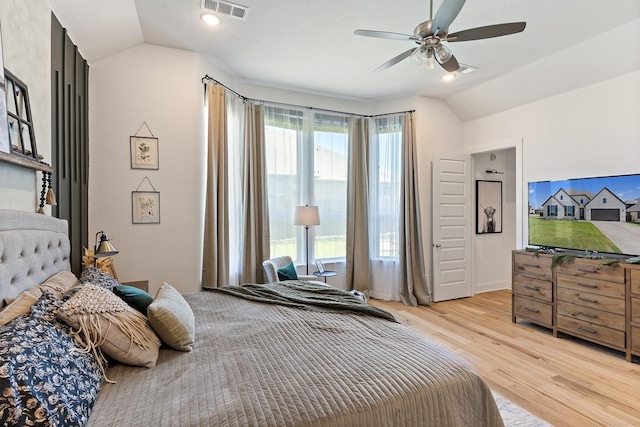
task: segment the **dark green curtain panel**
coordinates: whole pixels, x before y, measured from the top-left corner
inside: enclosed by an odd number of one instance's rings
[[[88,166],[89,156],[88,125],[88,96],[89,68],[86,62],[56,17],[52,13],[51,24],[51,92],[52,111],[51,144],[53,175],[53,187],[56,194],[58,204],[52,209],[53,216],[67,220],[69,224],[69,235],[71,243],[71,267],[76,276],[80,274],[82,267],[83,246],[91,247],[93,243],[88,240]]]

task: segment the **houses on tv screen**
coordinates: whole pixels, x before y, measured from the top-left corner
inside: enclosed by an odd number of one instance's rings
[[[566,219],[590,221],[607,221],[640,222],[640,200],[623,201],[606,187],[596,194],[590,192],[560,189],[546,200],[539,209],[535,210],[530,206],[530,214],[535,214],[547,219]]]

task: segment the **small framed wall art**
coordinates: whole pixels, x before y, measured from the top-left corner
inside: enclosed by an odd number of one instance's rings
[[[160,223],[160,193],[156,191],[132,191],[132,220],[133,224],[156,224]]]
[[[476,180],[476,220],[477,218],[476,234],[497,233],[502,233],[502,181],[494,181]]]
[[[131,169],[142,169],[159,170],[158,144],[158,138],[153,137],[131,136],[130,138],[131,152]]]

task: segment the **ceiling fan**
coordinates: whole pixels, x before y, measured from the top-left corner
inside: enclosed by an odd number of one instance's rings
[[[447,71],[451,73],[459,69],[459,64],[451,51],[443,42],[456,42],[476,40],[497,37],[521,32],[526,28],[526,22],[517,22],[492,25],[469,29],[449,34],[449,27],[461,10],[466,0],[444,0],[434,18],[433,13],[433,0],[430,0],[430,16],[428,20],[417,25],[412,35],[374,30],[355,30],[355,35],[397,40],[407,40],[414,41],[418,46],[408,50],[395,57],[378,67],[373,71],[382,71],[389,68],[407,58],[411,56],[411,61],[418,65],[422,65],[426,68],[433,69],[435,60]]]

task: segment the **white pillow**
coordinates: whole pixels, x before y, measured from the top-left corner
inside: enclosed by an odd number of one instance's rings
[[[195,338],[195,318],[192,310],[188,303],[180,293],[168,283],[164,282],[158,291],[154,300],[147,309],[147,316],[152,327],[163,342],[174,349],[187,352],[192,350]]]

